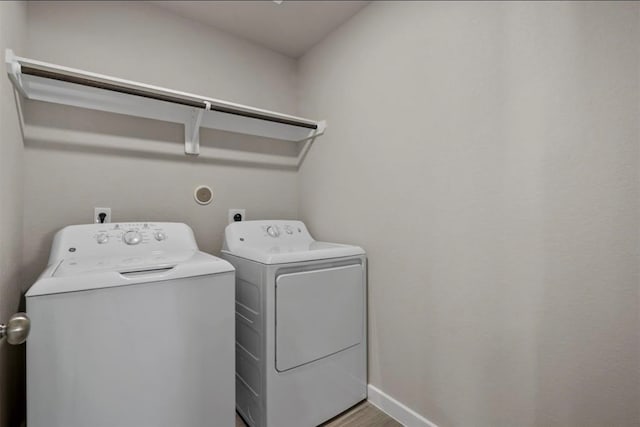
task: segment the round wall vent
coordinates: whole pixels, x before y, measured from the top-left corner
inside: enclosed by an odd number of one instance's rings
[[[194,193],[194,197],[197,203],[201,205],[207,205],[211,203],[213,199],[213,194],[212,189],[208,186],[204,185],[200,185],[195,189]]]

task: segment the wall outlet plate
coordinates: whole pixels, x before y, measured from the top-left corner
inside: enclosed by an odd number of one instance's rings
[[[110,223],[111,221],[111,208],[99,207],[95,207],[94,209],[94,213],[93,222],[96,223]],[[103,218],[101,214],[104,214],[104,220],[101,218]]]
[[[247,220],[246,219],[246,209],[233,208],[228,210],[228,223],[230,224],[234,222]]]

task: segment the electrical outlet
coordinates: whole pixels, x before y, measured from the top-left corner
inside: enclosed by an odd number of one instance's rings
[[[111,221],[111,208],[95,207],[94,210],[94,215],[93,222],[96,223],[110,223]]]
[[[246,210],[244,209],[240,209],[234,208],[236,209],[229,209],[228,214],[228,223],[230,224],[234,222],[242,221],[246,220]]]

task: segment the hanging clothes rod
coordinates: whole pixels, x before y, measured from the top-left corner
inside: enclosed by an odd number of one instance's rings
[[[99,80],[62,73],[23,65],[21,69],[22,74],[46,78],[101,89],[158,100],[198,108],[207,109],[205,101],[198,101],[187,98],[178,97],[124,85],[119,85]],[[318,124],[305,121],[278,117],[245,110],[228,106],[216,105],[215,101],[211,101],[207,100],[210,104],[209,110],[245,117],[312,129],[318,129]]]

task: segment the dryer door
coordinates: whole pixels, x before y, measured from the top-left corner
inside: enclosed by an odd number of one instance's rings
[[[276,280],[276,369],[281,372],[322,358],[358,344],[362,341],[364,334],[364,313],[365,291],[362,264],[279,275]]]

